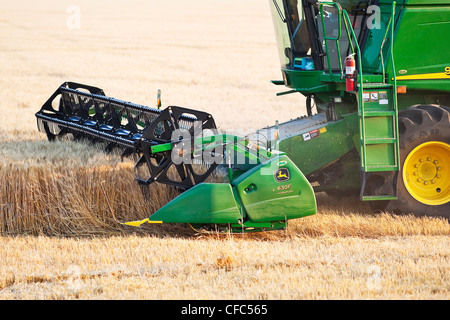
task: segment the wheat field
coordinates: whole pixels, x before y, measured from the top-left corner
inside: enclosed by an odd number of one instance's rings
[[[448,299],[450,295],[450,225],[446,219],[376,213],[356,198],[340,199],[318,194],[318,214],[292,221],[287,230],[247,235],[199,235],[187,225],[149,225],[138,229],[120,225],[114,220],[103,192],[107,195],[118,221],[144,219],[178,194],[167,186],[152,185],[147,199],[134,181],[133,162],[85,144],[62,141],[51,143],[37,129],[34,114],[62,82],[73,81],[100,87],[110,96],[150,106],[155,106],[157,89],[161,89],[163,106],[176,105],[211,112],[220,128],[251,131],[305,114],[303,98],[299,95],[275,96],[281,89],[272,85],[269,80],[280,79],[279,62],[268,4],[257,0],[131,1],[78,1],[69,2],[20,0],[1,4],[0,15],[0,61],[3,75],[0,79],[0,259],[0,299],[250,299],[254,300],[337,299]]]

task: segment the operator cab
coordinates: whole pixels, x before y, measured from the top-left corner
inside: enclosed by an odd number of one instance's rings
[[[338,6],[347,11],[361,50],[367,36],[367,16],[366,12],[369,6],[378,4],[378,0],[369,0],[365,1],[357,0],[322,1],[312,0],[269,0],[274,24],[280,60],[282,68],[298,70],[324,70],[329,72],[328,57],[332,71],[340,70],[340,63],[351,53],[350,48],[349,36],[343,23],[339,22]],[[324,37],[330,38],[337,38],[340,34],[338,51],[335,41],[326,41]],[[326,59],[326,44],[328,48],[329,55]],[[329,5],[332,1],[336,5]],[[326,30],[325,37],[322,30]],[[322,16],[321,13],[321,3],[322,5]]]

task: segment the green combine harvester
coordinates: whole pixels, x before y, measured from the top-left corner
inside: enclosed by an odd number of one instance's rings
[[[127,224],[138,226],[143,223],[188,223],[196,229],[200,228],[230,232],[247,232],[285,229],[289,220],[316,214],[315,192],[326,192],[344,197],[355,194],[378,210],[434,216],[450,217],[450,53],[447,40],[450,33],[450,0],[406,0],[397,2],[388,0],[347,0],[330,2],[311,0],[269,0],[281,63],[282,80],[271,81],[276,85],[289,87],[281,95],[299,92],[306,97],[307,116],[262,129],[251,135],[240,137],[219,132],[212,116],[204,112],[173,106],[163,109],[147,107],[108,97],[99,88],[69,82],[62,84],[36,114],[39,130],[46,133],[50,141],[63,135],[103,143],[106,152],[119,147],[123,155],[136,158],[137,181],[145,186],[155,182],[170,185],[182,191],[179,196],[146,219]],[[227,172],[223,181],[211,181],[210,176],[217,171]]]

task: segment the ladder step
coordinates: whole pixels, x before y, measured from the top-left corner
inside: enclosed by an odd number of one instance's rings
[[[398,166],[396,165],[376,165],[374,166],[366,166],[365,168],[365,172],[373,172],[390,171],[398,171]]]
[[[395,116],[396,114],[396,112],[394,111],[382,111],[376,110],[378,111],[365,111],[364,113],[364,117],[370,117],[387,116]]]
[[[395,138],[366,138],[364,142],[364,140],[361,140],[361,143],[365,143],[366,145],[377,144],[384,144],[397,143],[397,139]]]
[[[363,87],[364,89],[367,88],[381,89],[382,88],[392,88],[393,86],[394,85],[383,83],[363,83]]]
[[[392,195],[379,195],[375,196],[363,196],[362,199],[364,201],[387,200],[397,200],[397,197]]]

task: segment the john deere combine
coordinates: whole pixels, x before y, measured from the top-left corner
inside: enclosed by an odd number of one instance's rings
[[[213,117],[208,113],[172,106],[162,110],[134,104],[108,97],[98,88],[69,82],[62,84],[36,114],[40,131],[45,132],[50,140],[65,135],[104,143],[106,151],[121,147],[124,156],[135,156],[137,181],[145,186],[155,182],[167,184],[182,190],[182,194],[145,220],[130,224],[153,223],[188,223],[196,227],[205,225],[233,232],[285,229],[288,220],[316,213],[315,192],[322,191],[341,195],[359,194],[362,201],[370,201],[375,209],[450,217],[450,56],[445,39],[450,32],[450,1],[442,0],[367,1],[351,0],[329,2],[310,0],[269,0],[278,45],[283,80],[271,82],[291,89],[278,95],[300,92],[306,96],[308,116],[263,129],[251,136],[239,137],[218,132]],[[207,179],[219,168],[225,168],[228,176],[224,181],[212,182]]]

